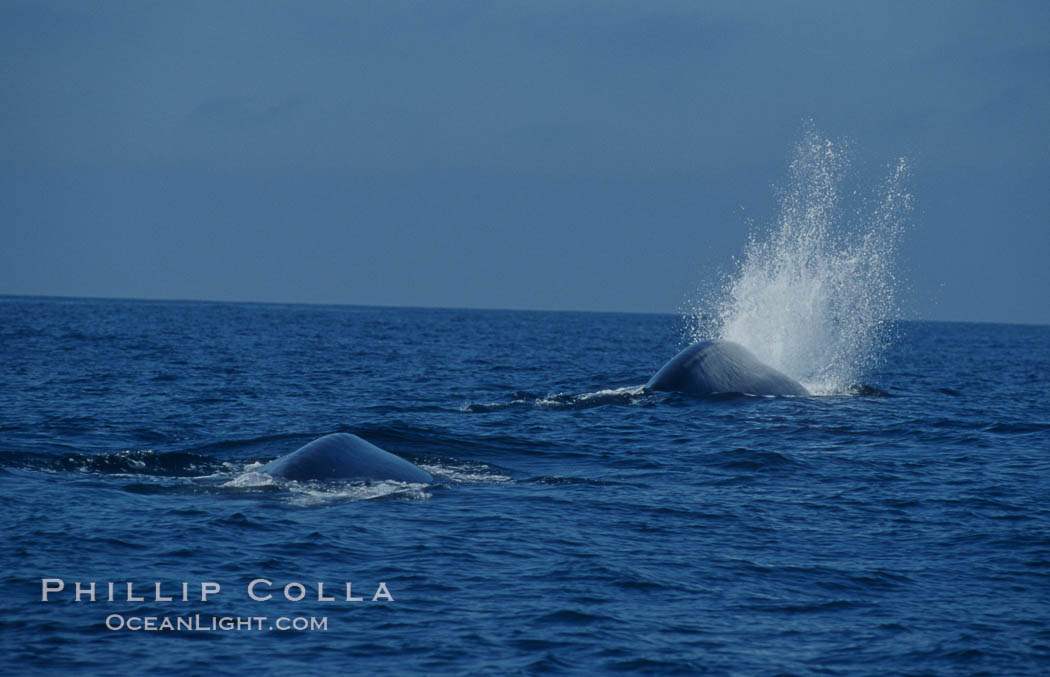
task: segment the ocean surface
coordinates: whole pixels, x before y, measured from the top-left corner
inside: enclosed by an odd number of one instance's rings
[[[0,544],[2,671],[9,674],[381,674],[1050,675],[1050,327],[904,322],[894,325],[874,367],[842,393],[812,397],[696,396],[643,392],[640,384],[689,341],[689,324],[678,316],[0,297]],[[434,484],[283,482],[259,472],[259,465],[326,433],[352,432],[429,470]],[[262,618],[250,628],[223,630],[218,619]],[[324,627],[276,629],[278,621],[325,623]],[[194,627],[137,629],[167,620]],[[221,588],[201,601],[201,583]]]

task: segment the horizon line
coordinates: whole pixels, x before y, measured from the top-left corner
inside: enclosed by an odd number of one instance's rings
[[[523,308],[516,307],[416,305],[406,304],[378,304],[338,302],[252,300],[238,300],[203,298],[97,296],[79,296],[55,294],[20,294],[0,293],[0,299],[27,299],[81,301],[114,301],[156,303],[190,303],[213,304],[327,307],[347,307],[415,310],[441,310],[540,313],[577,313],[621,315],[682,316],[681,312],[635,311],[621,310]],[[978,324],[1041,327],[1050,327],[1047,323],[1019,321],[931,319],[898,317],[883,320],[890,322],[922,322],[952,324]]]

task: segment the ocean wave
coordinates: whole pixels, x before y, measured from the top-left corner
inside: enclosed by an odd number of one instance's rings
[[[195,477],[215,473],[231,467],[228,463],[205,455],[180,451],[160,452],[148,449],[104,454],[93,454],[77,453],[57,455],[13,452],[0,453],[0,466],[29,470],[101,474],[106,475],[135,475],[169,477]]]

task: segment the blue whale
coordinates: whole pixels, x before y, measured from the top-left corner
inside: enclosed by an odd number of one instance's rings
[[[357,436],[345,433],[335,433],[318,438],[289,454],[268,463],[260,470],[273,476],[299,481],[316,480],[392,480],[414,483],[431,483],[434,477],[417,466],[376,446]]]
[[[699,395],[718,393],[741,393],[755,395],[793,395],[806,396],[810,394],[801,384],[775,369],[762,363],[749,351],[738,343],[720,340],[709,340],[696,343],[684,349],[661,367],[645,386],[647,390],[662,391],[673,391]]]

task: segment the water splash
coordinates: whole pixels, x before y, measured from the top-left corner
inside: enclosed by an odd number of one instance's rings
[[[399,482],[392,480],[370,481],[357,481],[353,480],[329,482],[287,480],[283,478],[276,478],[262,471],[263,463],[253,463],[245,466],[242,473],[222,484],[222,488],[252,491],[271,491],[282,492],[283,496],[289,503],[299,506],[311,506],[354,501],[394,498],[417,500],[426,500],[430,498],[425,484]]]
[[[896,247],[910,207],[910,197],[904,186],[908,173],[906,160],[899,159],[872,198],[859,199],[860,205],[851,211],[843,210],[840,187],[849,167],[848,144],[824,139],[812,128],[806,130],[789,169],[789,185],[780,196],[780,213],[775,226],[763,240],[751,233],[744,258],[714,297],[697,302],[687,316],[692,340],[720,338],[743,344],[765,362],[798,379],[814,394],[849,393],[875,365],[889,338],[887,320],[898,314],[894,265]]]

